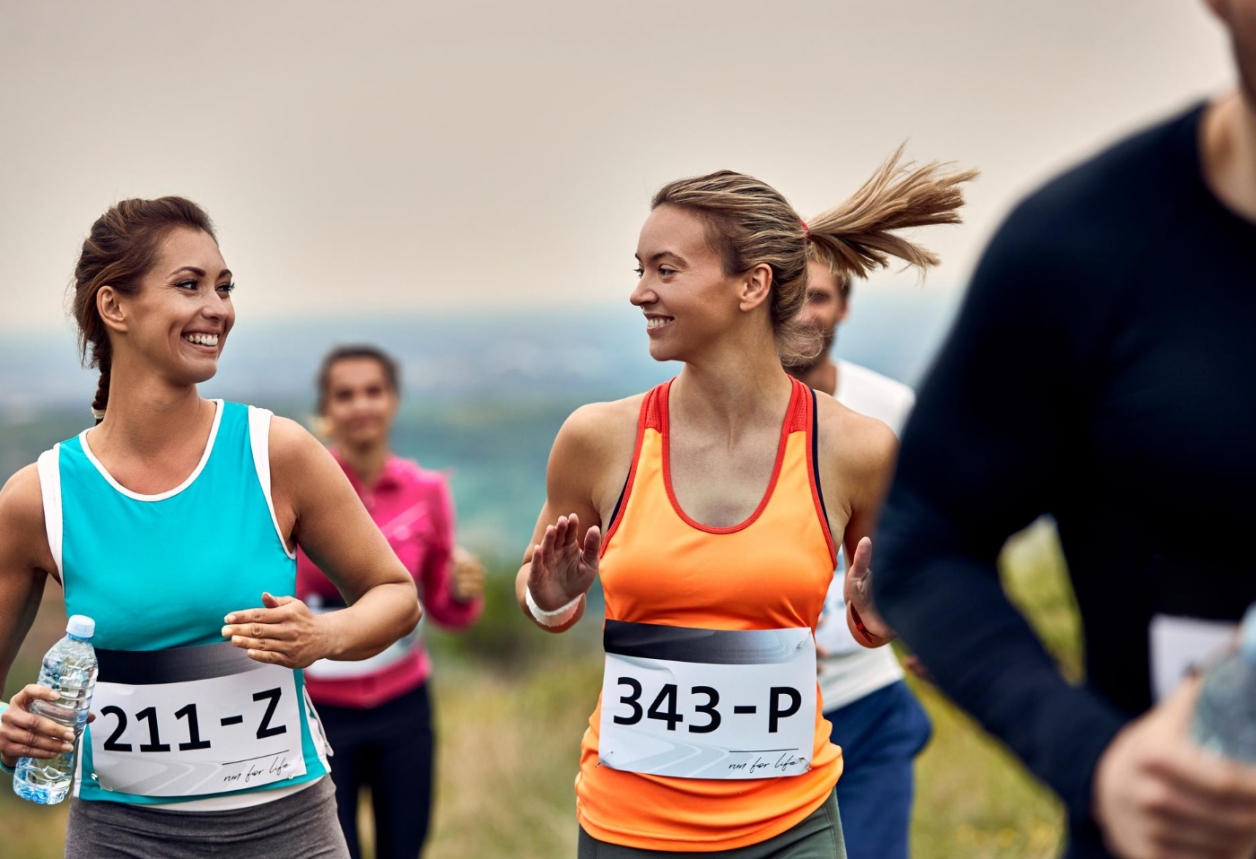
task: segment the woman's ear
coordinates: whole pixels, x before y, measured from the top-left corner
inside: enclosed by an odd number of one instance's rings
[[[739,308],[747,313],[769,300],[773,277],[770,266],[763,264],[759,264],[750,269],[743,277],[740,284]]]
[[[111,330],[121,333],[127,331],[127,315],[121,303],[121,295],[109,285],[105,285],[98,290],[96,298],[97,309],[102,322]]]

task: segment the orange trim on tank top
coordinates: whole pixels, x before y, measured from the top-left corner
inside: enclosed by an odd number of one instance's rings
[[[792,380],[791,395],[782,424],[773,470],[768,486],[757,507],[746,520],[737,525],[725,527],[708,526],[698,522],[687,515],[678,502],[673,487],[670,464],[669,398],[671,382],[669,381],[660,397],[660,408],[662,444],[662,470],[667,495],[674,511],[683,522],[699,531],[714,534],[728,534],[743,530],[753,524],[766,508],[774,492],[785,456],[788,438],[791,432],[800,385],[796,380]]]
[[[820,522],[833,566],[837,567],[837,548],[832,534],[825,507],[821,499],[819,478],[817,472],[818,440],[814,437],[818,431],[818,405],[814,390],[809,389],[809,404],[806,427],[807,465],[810,485],[817,516]]]
[[[603,539],[598,558],[604,556],[614,535],[623,519],[629,502],[638,467],[646,429],[656,415],[654,404],[660,385],[647,393],[639,413],[637,432],[630,468],[617,509]]]

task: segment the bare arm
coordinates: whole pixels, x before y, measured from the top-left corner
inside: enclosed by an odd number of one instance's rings
[[[847,606],[846,621],[855,640],[866,647],[882,646],[894,637],[894,632],[883,620],[872,602],[871,592],[872,534],[891,482],[898,446],[897,440],[892,430],[882,422],[856,413],[831,400],[820,400],[820,426],[822,486],[837,488],[837,497],[831,500],[828,494],[830,526],[836,539],[840,539],[848,562],[844,590]]]
[[[270,434],[273,499],[279,523],[339,589],[349,607],[341,611],[314,616],[304,604],[289,595],[263,595],[263,608],[247,608],[230,614],[222,633],[256,660],[302,668],[321,658],[356,660],[372,656],[415,628],[421,614],[414,582],[368,514],[339,465],[315,438],[293,421],[277,417],[272,420]]]
[[[525,601],[529,589],[541,610],[553,610],[583,596],[597,576],[604,510],[608,515],[628,471],[635,439],[635,422],[640,396],[623,401],[585,406],[573,413],[560,430],[552,448],[547,471],[547,496],[516,579],[516,596],[522,611],[544,630],[563,633],[582,618],[586,603],[581,599],[572,616],[557,626],[547,626],[534,618]]]
[[[36,467],[31,465],[16,473],[0,491],[0,689],[4,686],[8,672],[35,618],[48,576],[55,566],[46,536],[40,488]],[[54,700],[58,697],[47,688],[30,684],[14,695],[9,708],[0,719],[0,757],[6,766],[14,766],[18,757],[50,758],[67,749],[65,743],[73,741],[73,731],[29,712],[30,703],[37,699]]]

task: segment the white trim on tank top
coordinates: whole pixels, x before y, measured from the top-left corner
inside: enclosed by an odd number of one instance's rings
[[[269,430],[273,413],[268,410],[249,405],[248,410],[248,425],[252,455],[255,468],[278,539],[286,554],[292,559],[296,559],[296,553],[290,549],[278,521],[273,500],[269,454]]]
[[[60,444],[58,443],[50,450],[43,452],[37,460],[37,470],[40,484],[47,539],[53,557],[57,575],[62,577],[63,522],[59,458]]]
[[[79,437],[82,448],[87,458],[97,470],[115,490],[127,497],[142,502],[154,502],[168,499],[187,489],[201,474],[211,455],[224,411],[224,402],[220,399],[215,399],[216,411],[210,434],[200,461],[194,471],[178,486],[168,491],[152,495],[147,495],[135,492],[124,487],[108,472],[91,451],[87,438],[88,430],[84,430]]]

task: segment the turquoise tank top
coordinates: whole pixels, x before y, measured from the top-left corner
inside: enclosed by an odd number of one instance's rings
[[[41,456],[40,469],[49,538],[62,577],[67,613],[91,616],[97,624],[93,644],[99,651],[155,651],[224,643],[221,630],[228,612],[262,606],[261,594],[295,595],[296,560],[280,534],[271,499],[267,437],[271,413],[240,404],[216,401],[217,413],[206,450],[196,470],[181,486],[159,495],[139,495],[118,484],[93,455],[83,433]],[[302,671],[294,671],[300,717],[301,744],[305,774],[260,786],[197,796],[159,797],[105,790],[94,777],[91,731],[111,728],[106,717],[88,726],[81,745],[80,799],[145,804],[181,802],[232,793],[291,787],[326,775],[325,740],[305,690]]]

